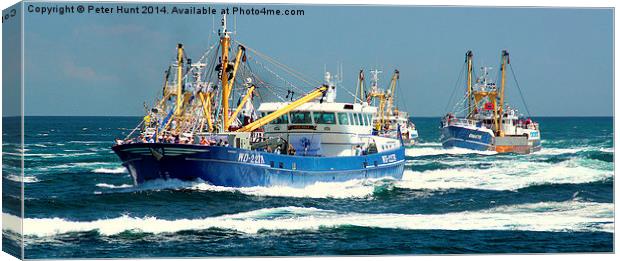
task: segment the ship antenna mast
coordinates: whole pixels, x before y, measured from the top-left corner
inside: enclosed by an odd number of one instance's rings
[[[222,122],[224,131],[227,131],[227,124],[229,120],[229,103],[230,89],[228,88],[229,82],[227,69],[229,61],[230,34],[227,30],[226,14],[224,14],[221,21],[221,25],[222,27],[219,32],[220,36],[221,54],[221,74],[222,98],[221,97],[222,105],[222,110],[223,118]]]

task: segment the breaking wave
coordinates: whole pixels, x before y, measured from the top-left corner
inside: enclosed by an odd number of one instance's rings
[[[23,181],[25,183],[34,183],[39,182],[39,179],[37,177],[31,176],[20,176],[12,174],[5,176],[6,179],[16,182],[21,182]]]
[[[97,168],[92,170],[93,173],[114,174],[128,173],[125,167],[118,167],[116,168]]]
[[[536,231],[599,231],[613,233],[614,227],[613,203],[594,203],[574,201],[512,205],[479,211],[469,211],[440,214],[390,214],[342,213],[314,208],[284,207],[263,209],[235,214],[197,219],[187,219],[167,220],[154,217],[133,217],[126,215],[114,218],[91,221],[72,221],[60,218],[28,218],[24,220],[24,234],[29,236],[46,237],[75,232],[96,231],[103,235],[113,235],[128,231],[154,234],[196,230],[204,230],[214,228],[232,230],[251,234],[266,230],[274,231],[283,230],[313,230],[351,226],[411,230],[503,230]],[[18,221],[19,217],[3,213],[3,220]]]
[[[106,188],[115,189],[120,188],[130,188],[133,186],[130,184],[124,184],[118,185],[103,183],[99,183],[95,185],[98,187],[102,188]]]

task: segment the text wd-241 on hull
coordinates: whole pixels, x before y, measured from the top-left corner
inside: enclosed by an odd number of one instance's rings
[[[444,148],[451,148],[456,147],[484,151],[495,151],[501,153],[530,153],[541,149],[541,137],[538,123],[534,122],[530,119],[518,114],[517,110],[504,104],[504,98],[506,83],[505,76],[507,67],[510,63],[508,51],[502,51],[500,71],[501,75],[501,87],[499,88],[488,79],[490,67],[482,67],[482,73],[473,85],[473,53],[469,50],[466,55],[467,75],[467,92],[463,104],[463,117],[456,117],[457,112],[448,113],[442,120],[441,133],[441,140]],[[456,107],[460,107],[458,103]]]
[[[318,87],[310,92],[303,92],[293,80],[287,80],[278,73],[278,68],[307,85],[312,82],[299,73],[267,56],[233,40],[226,28],[225,16],[219,33],[219,42],[208,49],[195,64],[185,57],[182,45],[178,46],[176,62],[166,70],[162,96],[146,114],[143,120],[125,140],[116,139],[117,144],[112,148],[132,175],[136,184],[157,179],[202,180],[214,185],[234,187],[265,186],[286,186],[303,187],[314,183],[385,177],[401,178],[404,170],[404,148],[402,140],[372,135],[373,116],[378,109],[365,102],[341,103],[335,101],[337,87],[328,71],[323,84],[315,82]],[[280,102],[263,102],[254,110],[255,96],[263,99],[271,95]],[[306,93],[294,100],[295,93]],[[231,51],[234,42],[238,43],[235,51]],[[230,106],[236,100],[238,105]]]

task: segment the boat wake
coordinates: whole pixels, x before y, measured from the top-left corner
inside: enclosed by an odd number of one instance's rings
[[[125,232],[148,233],[158,234],[211,229],[213,228],[231,230],[252,234],[264,231],[315,230],[351,226],[411,230],[486,230],[557,231],[604,232],[613,233],[614,227],[613,203],[595,203],[574,201],[511,205],[479,211],[469,211],[440,214],[390,214],[342,213],[322,209],[291,207],[269,208],[235,214],[197,219],[188,219],[166,220],[155,217],[132,217],[126,215],[114,218],[89,221],[75,221],[59,218],[28,218],[24,220],[24,234],[28,236],[49,237],[66,233],[96,231],[103,235],[115,235]],[[18,222],[19,217],[3,213],[3,220]]]
[[[378,190],[389,188],[395,180],[387,178],[385,179],[357,180],[352,180],[344,182],[334,182],[318,183],[302,188],[296,188],[284,186],[264,187],[230,188],[210,185],[207,183],[203,183],[195,185],[190,189],[195,189],[207,191],[222,191],[239,192],[248,195],[257,196],[280,197],[307,198],[362,198],[369,197]]]
[[[396,183],[397,187],[412,189],[428,189],[433,190],[456,189],[514,190],[536,185],[551,184],[574,184],[589,183],[608,179],[613,177],[613,170],[601,168],[594,168],[587,163],[577,159],[573,159],[555,164],[539,162],[513,161],[506,161],[499,163],[494,163],[487,169],[472,168],[445,169],[422,171],[405,170],[403,180]]]
[[[583,152],[596,151],[606,153],[613,153],[613,148],[596,147],[592,146],[584,146],[586,147],[568,148],[544,148],[539,151],[532,153],[534,155],[553,155],[570,154],[574,154]]]
[[[363,198],[368,197],[379,191],[391,188],[396,180],[389,178],[384,179],[358,180],[352,180],[344,182],[334,182],[318,183],[302,188],[297,188],[285,186],[261,187],[247,187],[239,188],[216,186],[200,180],[194,181],[168,180],[155,180],[146,182],[137,186],[126,184],[117,185],[105,184],[96,184],[99,188],[118,189],[114,192],[131,192],[149,190],[159,191],[160,190],[189,190],[213,192],[223,192],[240,193],[252,196],[279,197],[304,198]]]
[[[410,148],[407,148],[405,152],[406,156],[411,157],[436,156],[439,155],[465,155],[469,154],[488,155],[498,155],[498,153],[494,151],[480,151],[461,148],[455,148],[445,149],[441,147],[441,144],[435,143],[423,143]],[[530,154],[536,156],[570,154],[574,154],[593,151],[607,153],[614,153],[613,148],[598,147],[592,146],[583,146],[585,147],[567,148],[562,148],[544,147],[539,151]]]

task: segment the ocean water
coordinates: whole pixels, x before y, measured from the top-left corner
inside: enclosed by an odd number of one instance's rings
[[[238,256],[418,254],[601,252],[613,252],[614,213],[613,198],[614,167],[613,118],[537,118],[541,125],[543,150],[530,155],[501,155],[457,149],[443,150],[439,142],[439,118],[414,118],[420,134],[420,144],[407,150],[407,163],[403,180],[355,180],[347,182],[318,184],[304,189],[255,187],[235,189],[213,186],[203,182],[159,181],[133,186],[131,178],[110,149],[113,138],[125,136],[141,119],[129,117],[26,117],[24,199],[25,258],[72,258]],[[3,160],[3,220],[19,219],[19,182],[23,179],[18,175],[19,153],[5,130]],[[3,250],[18,252],[16,228],[4,227],[3,232]]]

